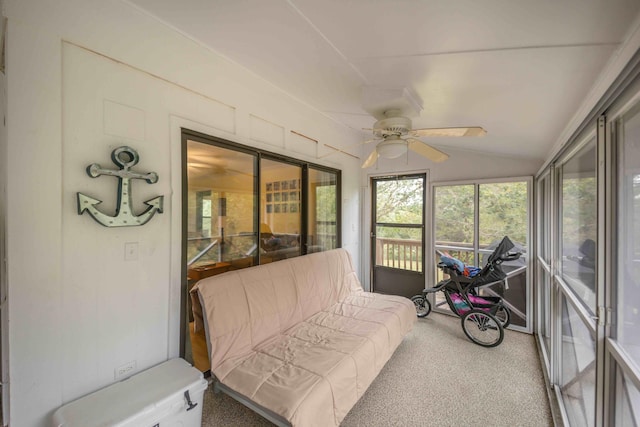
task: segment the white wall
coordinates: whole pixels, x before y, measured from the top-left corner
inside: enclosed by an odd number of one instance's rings
[[[123,1],[85,0],[45,1],[11,0],[5,5],[8,22],[7,70],[8,92],[7,196],[10,370],[11,380],[10,418],[12,426],[43,426],[58,406],[114,382],[114,368],[135,360],[137,372],[178,354],[181,226],[181,185],[180,130],[182,126],[256,147],[343,169],[343,244],[359,263],[359,168],[357,159],[338,154],[319,161],[313,156],[325,154],[324,142],[344,147],[360,140],[358,135],[295,100],[254,75],[157,22]],[[132,191],[137,210],[142,209],[141,201],[159,195],[165,195],[165,212],[141,227],[111,229],[102,227],[86,215],[77,216],[75,196],[79,191],[105,201],[100,207],[105,211],[115,208],[116,178],[109,177],[89,178],[83,169],[95,162],[111,169],[110,153],[117,146],[131,145],[141,156],[135,171],[159,173],[159,183],[134,182]],[[138,260],[124,261],[124,244],[138,242]],[[289,131],[295,130],[320,141],[318,148],[306,145]]]

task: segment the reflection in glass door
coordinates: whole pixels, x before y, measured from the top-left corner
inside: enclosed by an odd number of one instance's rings
[[[187,144],[187,203],[187,235],[186,262],[190,270],[201,269],[212,263],[221,263],[225,265],[256,256],[252,250],[256,243],[254,228],[257,212],[255,205],[256,192],[255,183],[255,168],[256,156],[208,144],[189,140]],[[254,262],[250,258],[247,262]]]
[[[372,288],[376,292],[399,295],[410,297],[419,293],[424,289],[424,211],[426,174],[377,178],[372,179],[373,202],[372,213],[371,249],[373,270]]]
[[[338,228],[339,206],[337,202],[340,198],[338,193],[339,189],[338,175],[334,172],[320,170],[313,168],[308,168],[308,190],[307,192],[309,199],[306,205],[308,207],[307,236],[306,248],[308,253],[333,249],[338,248],[340,244]]]
[[[186,229],[185,263],[188,280],[185,291],[186,312],[184,316],[188,323],[188,334],[184,344],[184,357],[202,371],[210,370],[204,330],[195,331],[191,300],[188,293],[198,280],[234,269],[241,268],[257,264],[258,254],[257,250],[258,244],[255,227],[257,223],[256,182],[257,155],[187,139],[185,143],[186,171],[186,184],[185,193],[186,211],[184,220]]]
[[[261,199],[260,204],[261,216],[259,245],[260,249],[260,265],[288,258],[296,257],[302,254],[302,247],[301,236],[302,232],[301,209],[302,170],[301,166],[263,158],[260,163],[261,178]]]

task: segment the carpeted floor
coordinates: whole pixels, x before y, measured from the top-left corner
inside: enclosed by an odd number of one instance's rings
[[[373,383],[343,421],[342,426],[469,426],[553,426],[552,419],[535,342],[531,335],[506,330],[504,342],[496,348],[484,348],[474,344],[465,337],[459,318],[433,313],[426,318],[420,319]],[[268,426],[272,424],[226,395],[213,393],[211,385],[205,393],[203,411],[203,427],[236,426]]]

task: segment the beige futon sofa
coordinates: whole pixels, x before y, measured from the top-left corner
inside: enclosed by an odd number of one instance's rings
[[[415,307],[410,300],[402,297],[364,292],[355,273],[349,253],[341,248],[226,273],[201,280],[191,291],[197,294],[199,304],[194,304],[196,328],[205,327],[212,373],[217,381],[215,386],[279,425],[308,426],[327,426],[338,425],[372,382],[416,321]]]

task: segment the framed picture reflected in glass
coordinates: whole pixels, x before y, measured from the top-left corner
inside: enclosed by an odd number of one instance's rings
[[[291,179],[287,180],[268,182],[265,184],[267,209],[267,213],[296,213],[300,212],[300,179]],[[285,202],[281,204],[280,202]]]

